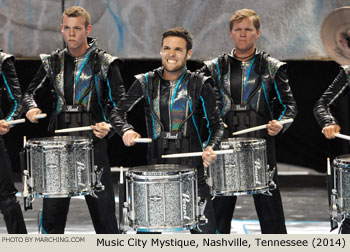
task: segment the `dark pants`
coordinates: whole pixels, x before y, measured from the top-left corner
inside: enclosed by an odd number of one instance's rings
[[[340,233],[343,234],[350,234],[350,216],[347,216],[340,227]]]
[[[279,189],[278,186],[275,190],[271,191],[272,196],[268,196],[260,194],[253,195],[254,201],[255,206],[259,220],[262,234],[283,234],[287,233],[285,223],[285,221],[282,203]],[[224,196],[220,197],[216,197],[213,201],[217,231],[222,234],[229,234],[231,229],[231,223],[233,216],[234,211],[237,198],[236,196]]]
[[[11,178],[11,166],[9,157],[2,138],[0,138],[0,210],[4,217],[4,220],[9,234],[26,234],[27,232],[20,205],[15,196],[17,191]]]
[[[85,196],[85,197],[93,224],[96,234],[115,234],[119,233],[117,221],[115,213],[115,203],[112,179],[107,152],[107,141],[103,139],[94,144],[94,157],[95,165],[103,168],[103,172],[101,180],[102,184],[105,186],[105,190],[95,193],[99,198],[95,198],[89,195]],[[54,234],[64,233],[67,216],[69,208],[70,198],[44,198],[43,205],[43,232]]]
[[[198,229],[192,229],[189,231],[193,234],[216,234],[215,216],[214,212],[213,201],[211,200],[211,196],[209,192],[209,187],[206,183],[199,181],[198,184],[198,194],[201,199],[201,201],[206,200],[206,206],[204,212],[204,214],[208,221],[206,224],[198,226]]]

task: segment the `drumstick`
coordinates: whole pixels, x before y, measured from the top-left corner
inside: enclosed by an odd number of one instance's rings
[[[335,133],[335,135],[336,137],[350,141],[350,136],[338,133]]]
[[[134,139],[134,142],[137,143],[151,143],[152,141],[152,139],[150,138],[138,138]]]
[[[9,126],[10,125],[13,125],[23,123],[25,122],[25,118],[20,118],[22,119],[12,120],[8,121]],[[45,114],[39,114],[34,117],[37,119],[41,119],[46,117],[48,115],[44,113]]]
[[[55,133],[67,133],[72,132],[85,131],[94,130],[90,127],[92,126],[85,126],[81,127],[76,127],[63,129],[57,130],[55,130]],[[107,125],[111,128],[112,127],[111,124],[109,124]]]
[[[264,124],[266,125],[262,125],[246,129],[231,133],[233,134],[231,135],[238,135],[247,133],[263,129],[266,129],[269,124]],[[293,122],[293,118],[291,118],[284,120],[278,122],[283,125],[284,124],[291,123]]]
[[[47,114],[45,113],[41,113],[43,114],[39,114],[34,117],[37,119],[41,119],[47,117]]]
[[[163,158],[174,158],[191,157],[202,156],[203,152],[190,152],[188,153],[180,153],[164,155],[160,156]],[[233,149],[230,149],[226,150],[220,150],[214,151],[217,155],[228,154],[229,154],[233,153]]]
[[[11,120],[7,122],[9,125],[13,125],[23,123],[25,122],[25,120],[23,117],[22,119],[12,120]]]

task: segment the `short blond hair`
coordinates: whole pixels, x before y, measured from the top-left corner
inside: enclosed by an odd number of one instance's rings
[[[234,24],[235,21],[241,22],[243,19],[247,18],[251,18],[253,22],[255,28],[258,30],[260,29],[260,18],[259,16],[254,10],[250,9],[239,9],[241,10],[237,10],[231,18],[229,23],[230,31],[232,31]]]
[[[68,8],[63,12],[62,17],[62,21],[64,16],[71,17],[82,17],[84,21],[85,27],[86,27],[90,25],[90,14],[83,8],[79,6],[73,6]]]

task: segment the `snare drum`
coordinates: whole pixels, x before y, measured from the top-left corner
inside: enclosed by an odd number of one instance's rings
[[[92,140],[84,137],[68,136],[56,136],[53,137],[28,140],[26,144],[27,162],[27,168],[29,172],[28,184],[34,194],[47,197],[67,197],[91,194],[93,193],[93,169],[94,169]]]
[[[218,155],[218,159],[213,165],[209,166],[209,176],[208,183],[211,187],[211,194],[214,196],[228,196],[254,194],[263,193],[269,191],[269,178],[267,162],[266,145],[265,139],[247,138],[232,138],[221,142],[221,150],[232,149],[233,153],[221,155]]]
[[[195,169],[177,165],[165,164],[163,165],[153,165],[130,168],[126,174],[126,194],[128,209],[128,218],[130,227],[141,232],[161,232],[178,231],[190,229],[196,226],[198,217],[197,175]]]
[[[334,188],[333,192],[336,197],[334,198],[332,203],[336,204],[336,210],[339,215],[350,215],[350,155],[342,155],[335,158],[333,162],[334,175],[333,180],[334,178]]]

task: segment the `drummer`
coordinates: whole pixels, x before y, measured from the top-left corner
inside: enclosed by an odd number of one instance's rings
[[[40,114],[39,101],[45,99],[45,95],[53,95],[54,104],[49,124],[49,131],[53,132],[56,128],[68,128],[92,125],[93,135],[90,130],[85,136],[93,139],[95,164],[104,170],[100,180],[106,189],[96,193],[98,198],[87,195],[85,197],[96,233],[100,234],[119,233],[115,212],[115,200],[107,151],[107,142],[106,137],[111,136],[110,128],[107,123],[109,109],[114,106],[124,93],[124,88],[116,57],[112,56],[97,48],[96,39],[88,37],[92,31],[92,26],[90,22],[90,15],[84,8],[77,6],[66,8],[62,16],[61,32],[67,47],[63,50],[58,50],[49,55],[41,55],[42,64],[25,93],[23,101],[27,119],[33,123],[37,123],[36,115]],[[69,208],[70,198],[44,198],[43,209],[43,219],[42,224],[44,233],[64,233],[67,215]],[[50,90],[49,94],[36,91],[41,87],[45,90]]]
[[[327,139],[331,139],[335,138],[335,133],[339,133],[341,129],[336,119],[333,115],[331,109],[335,107],[336,102],[340,100],[340,98],[349,93],[350,75],[350,65],[341,65],[339,73],[332,83],[319,99],[315,105],[314,110],[314,114],[318,123],[322,127],[322,132]],[[340,228],[340,232],[343,234],[350,234],[350,217],[346,216],[345,220],[342,222],[342,226]]]
[[[254,10],[248,9],[242,9],[235,12],[229,22],[230,36],[235,46],[230,53],[206,62],[201,70],[215,79],[214,89],[217,96],[217,100],[221,115],[227,127],[225,131],[224,138],[232,137],[233,132],[259,125],[268,124],[267,131],[258,131],[252,132],[248,136],[266,139],[267,146],[268,164],[271,169],[276,167],[274,136],[287,129],[279,121],[283,119],[294,118],[297,112],[296,105],[288,81],[286,63],[280,61],[271,57],[266,53],[257,49],[255,44],[260,36],[260,18]],[[262,233],[286,233],[285,221],[280,192],[278,188],[272,191],[272,196],[257,194],[253,195],[255,206],[259,219]],[[233,196],[215,197],[213,202],[218,233],[230,233],[232,219],[237,197]],[[277,169],[273,180],[277,181]]]
[[[14,61],[14,56],[3,52],[0,49],[0,72],[2,81],[1,88],[6,91],[1,93],[0,98],[1,99],[3,93],[6,93],[10,109],[5,115],[0,108],[0,113],[3,117],[0,121],[0,160],[1,164],[0,169],[0,211],[3,215],[7,230],[9,234],[26,234],[27,231],[20,205],[16,197],[17,190],[11,178],[11,165],[10,158],[6,149],[5,142],[3,138],[11,129],[8,121],[18,119],[21,115],[21,102],[22,94],[20,85],[15,68]]]
[[[199,226],[200,230],[191,230],[192,233],[215,233],[214,218],[209,192],[209,188],[205,181],[203,165],[207,166],[215,161],[217,157],[213,150],[219,144],[223,131],[223,125],[215,101],[213,92],[210,83],[211,79],[202,75],[191,73],[185,66],[192,53],[192,36],[185,28],[175,27],[164,32],[160,50],[162,66],[150,72],[137,75],[135,81],[122,99],[112,111],[111,122],[116,131],[122,138],[125,146],[133,146],[135,138],[140,138],[140,134],[134,131],[134,127],[125,120],[125,114],[137,104],[141,99],[145,99],[145,113],[148,137],[154,140],[148,147],[148,164],[174,163],[185,165],[198,169],[199,196],[207,201],[204,214],[209,220],[207,224]],[[161,154],[171,154],[179,152],[203,151],[202,158],[161,159]],[[198,131],[203,120],[211,133],[209,138],[202,141]]]

